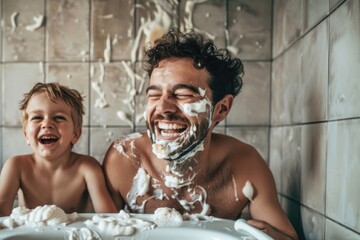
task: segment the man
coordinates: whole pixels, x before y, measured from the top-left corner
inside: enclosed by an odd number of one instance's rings
[[[169,33],[158,39],[150,49],[146,50],[147,63],[146,68],[150,77],[150,82],[147,91],[147,106],[144,114],[148,130],[146,134],[135,133],[115,140],[106,154],[103,167],[112,196],[119,209],[126,207],[130,212],[152,213],[159,207],[171,207],[183,214],[202,216],[210,215],[222,218],[235,219],[240,217],[242,211],[249,203],[249,210],[253,220],[247,222],[276,239],[297,239],[296,233],[279,204],[273,177],[267,165],[254,148],[229,136],[218,134],[212,132],[217,123],[225,119],[231,108],[234,98],[241,89],[243,69],[240,59],[233,59],[226,50],[217,50],[212,41],[205,39],[202,35],[194,33],[184,34],[173,28]]]

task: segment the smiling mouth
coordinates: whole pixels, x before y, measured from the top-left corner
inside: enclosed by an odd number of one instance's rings
[[[41,144],[50,144],[54,143],[58,141],[58,138],[55,136],[43,136],[38,139]]]
[[[157,128],[160,136],[166,138],[170,138],[177,137],[184,133],[187,129],[189,127],[185,124],[175,123],[168,123],[160,122],[157,124]]]

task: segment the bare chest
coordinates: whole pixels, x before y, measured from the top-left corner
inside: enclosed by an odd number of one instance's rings
[[[150,177],[149,182],[149,187],[142,191],[143,195],[141,195],[139,189],[134,191],[134,184],[126,196],[127,204],[131,211],[141,213],[153,213],[158,207],[165,207],[174,208],[182,214],[187,213],[192,214],[209,215],[222,218],[234,219],[240,215],[242,210],[248,202],[243,196],[238,193],[231,180],[219,182],[213,181],[203,185],[192,183],[188,185],[179,187],[167,187],[163,180],[162,182],[152,182]]]

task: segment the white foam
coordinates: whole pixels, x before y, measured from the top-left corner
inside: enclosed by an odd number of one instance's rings
[[[248,180],[247,180],[244,187],[243,186],[242,192],[245,196],[246,197],[248,198],[251,203],[255,202],[253,200],[254,189],[250,181]]]
[[[85,222],[88,227],[96,227],[100,233],[105,235],[118,236],[130,236],[134,234],[138,230],[142,231],[142,230],[155,228],[155,224],[151,222],[140,219],[133,217],[129,214],[122,210],[119,213],[119,214],[107,217],[99,215],[95,215],[92,219]]]
[[[77,219],[79,215],[75,212],[71,214],[67,214],[60,208],[54,205],[45,205],[43,206],[39,206],[34,209],[30,209],[23,207],[18,207],[14,208],[10,216],[3,221],[3,225],[8,228],[12,228],[23,225],[33,227],[39,226],[56,225],[60,225],[58,224],[64,225]]]
[[[153,217],[153,221],[159,226],[172,227],[176,227],[181,225],[183,221],[183,217],[182,216],[179,212],[172,208],[164,207],[163,207],[155,210]]]

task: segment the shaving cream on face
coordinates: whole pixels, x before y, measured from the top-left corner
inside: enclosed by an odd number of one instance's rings
[[[186,159],[192,157],[199,151],[203,151],[203,141],[206,136],[207,132],[211,125],[212,110],[212,106],[211,102],[206,97],[197,102],[191,103],[186,103],[181,106],[182,110],[187,117],[192,118],[196,117],[198,119],[197,124],[192,123],[188,131],[181,133],[177,139],[173,141],[169,141],[161,139],[156,138],[156,135],[152,137],[153,144],[152,147],[153,152],[158,158],[163,159],[173,160],[182,159]],[[199,121],[199,113],[207,113],[208,116],[203,119]]]

